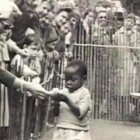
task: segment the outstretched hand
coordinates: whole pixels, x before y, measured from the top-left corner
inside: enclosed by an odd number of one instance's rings
[[[50,93],[41,86],[41,85],[33,83],[31,83],[29,90],[32,94],[33,96],[37,96],[44,97],[44,98],[48,96],[49,94]]]

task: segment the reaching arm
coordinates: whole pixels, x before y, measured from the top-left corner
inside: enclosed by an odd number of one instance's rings
[[[10,87],[14,87],[13,86],[16,76],[13,75],[13,74],[6,70],[0,67],[0,82],[5,85]]]
[[[6,86],[11,87],[17,88],[21,88],[22,85],[23,90],[32,92],[33,94],[41,96],[45,96],[48,95],[48,91],[45,90],[41,85],[28,82],[24,80],[22,80],[17,77],[8,71],[0,67],[0,82]]]

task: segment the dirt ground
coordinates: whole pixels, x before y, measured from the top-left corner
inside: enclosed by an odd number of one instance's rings
[[[90,125],[91,127],[91,136],[93,140],[140,140],[140,124],[134,123],[128,123],[118,122],[114,122],[99,120],[93,120]],[[53,133],[53,130],[50,131],[43,136],[41,140],[51,140],[51,137]]]

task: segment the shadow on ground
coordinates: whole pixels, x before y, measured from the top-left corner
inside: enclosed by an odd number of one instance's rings
[[[126,140],[124,139],[129,140],[140,140],[140,124],[136,123],[128,123],[118,122],[114,122],[99,120],[93,120],[90,125],[91,136],[93,140]],[[41,140],[51,140],[53,132],[53,129],[45,133]]]

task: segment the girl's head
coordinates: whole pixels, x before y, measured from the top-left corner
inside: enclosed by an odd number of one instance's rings
[[[71,62],[67,65],[67,66],[65,70],[65,75],[66,87],[70,90],[68,91],[72,92],[78,89],[83,86],[85,79],[86,81],[87,75],[87,67],[84,62],[83,62],[79,60],[75,60]]]

